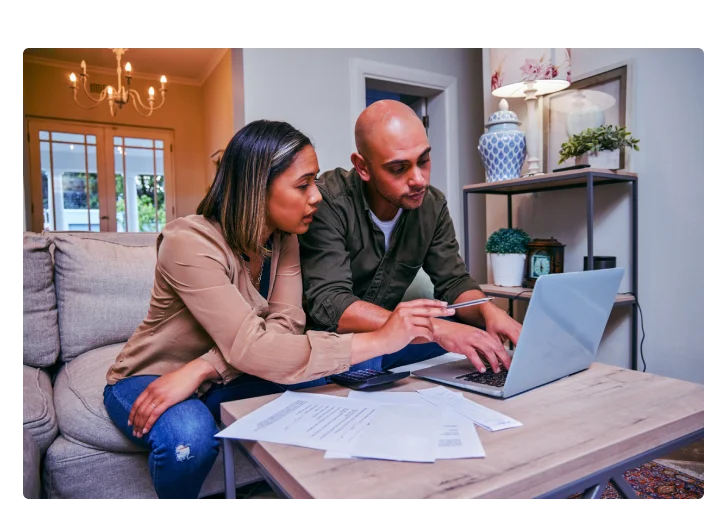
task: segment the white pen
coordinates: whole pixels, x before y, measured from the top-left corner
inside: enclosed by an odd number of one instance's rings
[[[464,302],[446,306],[447,309],[456,309],[476,305],[484,303],[493,300],[493,296]]]

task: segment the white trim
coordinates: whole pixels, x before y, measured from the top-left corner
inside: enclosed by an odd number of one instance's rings
[[[369,78],[398,83],[402,83],[442,91],[444,95],[446,129],[446,147],[444,151],[447,165],[446,175],[447,183],[445,195],[448,201],[448,208],[457,232],[456,237],[462,251],[465,237],[464,220],[460,195],[459,168],[459,139],[458,134],[459,124],[458,115],[459,111],[458,100],[457,78],[432,72],[357,58],[351,58],[350,63],[350,90],[351,96],[350,131],[351,149],[355,149],[354,126],[358,117],[366,107],[366,87],[365,80]]]
[[[80,70],[80,65],[73,62],[49,59],[37,56],[25,55],[22,62],[27,63],[64,69],[69,71],[74,70],[77,74]],[[172,76],[168,76],[167,87],[169,83],[191,86],[202,86],[202,82],[192,79]],[[103,75],[115,76],[117,79],[116,68],[111,68],[95,66],[91,66],[88,70],[89,75],[92,73]],[[136,79],[145,80],[151,80],[159,82],[161,75],[133,72],[132,77]]]

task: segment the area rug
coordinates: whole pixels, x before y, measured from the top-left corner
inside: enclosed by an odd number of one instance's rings
[[[704,481],[700,480],[680,471],[653,461],[646,463],[639,467],[626,471],[623,475],[636,494],[641,498],[659,499],[663,498],[672,499],[701,499],[704,495]],[[610,483],[600,498],[605,499],[615,499],[622,498]],[[570,498],[580,498],[582,493],[571,496]]]

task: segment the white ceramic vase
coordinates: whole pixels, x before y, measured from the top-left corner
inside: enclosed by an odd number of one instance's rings
[[[526,258],[526,254],[499,254],[494,253],[490,254],[493,272],[494,282],[497,286],[516,287],[520,287],[522,283]]]

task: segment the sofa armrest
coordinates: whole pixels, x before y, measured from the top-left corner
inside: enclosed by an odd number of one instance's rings
[[[58,434],[58,426],[54,404],[53,389],[49,375],[45,370],[23,365],[23,421],[24,429],[31,433],[40,449],[42,456]]]
[[[39,498],[40,492],[40,453],[39,448],[32,434],[23,428],[23,493],[25,498]]]

